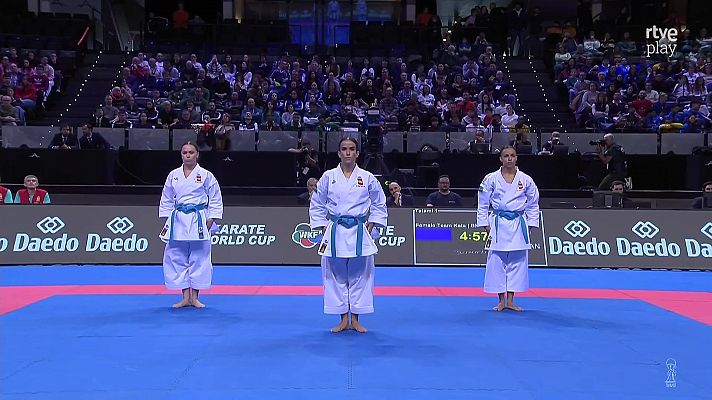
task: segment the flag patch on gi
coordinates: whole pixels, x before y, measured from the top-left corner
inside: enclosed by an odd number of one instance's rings
[[[357,186],[362,187],[364,186],[363,180],[361,176],[357,177]]]
[[[518,181],[518,185],[517,187],[519,191],[524,190],[524,185],[522,181]]]
[[[200,174],[197,174],[195,181],[196,183],[200,183],[202,182],[202,178]]]

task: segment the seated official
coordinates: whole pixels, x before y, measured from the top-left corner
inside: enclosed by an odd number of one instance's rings
[[[612,182],[610,190],[615,193],[619,193],[621,196],[621,204],[616,207],[629,208],[636,208],[634,201],[629,198],[625,195],[625,183],[622,181],[617,180],[617,181]]]
[[[79,148],[79,143],[75,135],[71,133],[71,128],[67,125],[62,125],[60,133],[56,134],[53,138],[48,148],[55,149],[75,149]]]
[[[34,175],[27,175],[24,179],[24,189],[20,189],[16,194],[14,204],[50,204],[50,197],[47,191],[38,188],[39,183],[38,178]]]
[[[712,208],[712,204],[705,204],[705,200],[704,202],[705,197],[704,196],[700,196],[693,199],[692,208],[697,209],[708,208]],[[712,181],[708,181],[703,184],[703,193],[712,193]]]
[[[553,132],[550,139],[543,146],[543,151],[550,152],[548,153],[553,153],[554,149],[554,146],[558,145],[562,145],[565,144],[561,142],[560,137],[560,133],[558,132]]]
[[[5,204],[10,204],[14,203],[14,199],[11,190],[0,185],[0,205]]]
[[[307,180],[307,191],[297,196],[297,201],[299,205],[310,205],[311,198],[316,189],[318,183],[317,179],[312,177]]]
[[[112,146],[98,133],[94,133],[92,125],[88,123],[86,123],[81,126],[82,132],[82,136],[79,140],[79,144],[81,149],[98,149],[103,150],[108,149]]]
[[[450,181],[448,175],[440,175],[438,182],[438,191],[432,193],[426,198],[426,207],[462,207],[462,201],[461,196],[456,193],[450,191]]]
[[[413,196],[406,194],[401,194],[401,186],[396,182],[391,182],[388,187],[390,195],[387,199],[386,203],[387,207],[414,207],[414,200]]]

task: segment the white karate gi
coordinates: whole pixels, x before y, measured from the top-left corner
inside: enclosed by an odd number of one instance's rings
[[[182,166],[170,172],[163,189],[159,209],[159,217],[168,218],[159,236],[161,240],[167,243],[164,253],[163,264],[166,287],[170,289],[206,289],[211,286],[212,272],[210,232],[207,228],[207,219],[221,219],[223,214],[222,196],[219,184],[213,174],[197,164],[189,176],[185,177]],[[192,210],[188,209],[184,212],[178,209],[186,205],[199,205],[200,210]],[[213,232],[218,227],[214,221],[212,228]]]
[[[478,194],[477,226],[489,226],[488,253],[484,285],[484,291],[489,293],[522,292],[528,290],[528,251],[531,247],[529,236],[529,227],[539,227],[539,191],[531,177],[518,169],[511,184],[506,182],[500,170],[487,174],[480,186]],[[502,211],[511,213],[498,216]]]
[[[374,263],[374,255],[378,250],[374,240],[379,233],[375,226],[370,235],[365,225],[372,223],[376,226],[387,226],[387,216],[386,199],[380,183],[371,173],[356,166],[348,180],[339,165],[323,174],[311,199],[309,214],[311,228],[326,227],[324,234],[318,249],[318,254],[322,256],[321,264],[324,289],[324,312],[328,314],[344,314],[348,312],[355,314],[373,313]],[[341,217],[355,217],[361,221],[351,220],[354,226],[348,227],[333,221]],[[362,246],[357,248],[359,226],[362,234]]]

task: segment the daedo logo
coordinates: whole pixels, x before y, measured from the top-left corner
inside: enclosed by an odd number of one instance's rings
[[[648,221],[639,221],[633,226],[631,230],[642,239],[647,239],[645,238],[651,239],[655,237],[659,233],[660,229],[652,223]]]
[[[112,233],[117,234],[124,234],[130,230],[134,227],[134,225],[131,220],[127,217],[116,217],[109,222],[106,226]]]
[[[703,226],[700,230],[701,233],[707,237],[712,240],[712,222],[709,222]]]
[[[28,233],[20,232],[16,234],[13,248],[13,252],[22,252],[26,251],[33,252],[75,252],[79,247],[79,239],[75,237],[71,237],[65,232],[58,237],[52,237],[64,229],[66,225],[62,219],[56,216],[46,216],[36,224],[37,229],[46,236],[36,237],[32,236]]]
[[[600,241],[594,236],[588,241],[565,240],[556,236],[550,236],[548,241],[549,247],[549,254],[554,255],[589,255],[593,256],[610,254],[610,245],[604,241]],[[584,238],[592,231],[591,227],[582,220],[571,220],[563,226],[563,231],[573,238]]]
[[[149,243],[147,238],[140,237],[135,232],[129,236],[124,238],[120,237],[106,237],[96,233],[88,233],[87,237],[86,248],[86,252],[143,252],[147,250]],[[118,216],[110,220],[106,225],[107,229],[115,235],[124,235],[133,229],[134,224],[127,216]]]
[[[712,258],[712,243],[704,243],[704,241],[700,241],[690,238],[685,238],[685,244],[686,250],[689,257],[693,257]],[[700,231],[703,235],[712,240],[712,220],[703,225]]]
[[[636,256],[659,257],[679,257],[681,253],[681,248],[677,243],[669,242],[664,236],[655,242],[639,242],[622,237],[617,237],[616,243],[618,254],[624,256],[631,255]],[[661,230],[656,225],[649,221],[637,221],[630,230],[641,239],[652,239],[656,237]]]
[[[292,241],[302,247],[307,249],[315,247],[321,240],[321,229],[312,229],[309,224],[305,223],[301,223],[296,225],[292,234]]]
[[[572,220],[564,226],[563,230],[573,237],[584,237],[590,232],[591,228],[586,224],[582,221],[578,220]]]
[[[37,228],[44,234],[54,234],[61,230],[65,225],[63,221],[59,217],[51,216],[47,216],[40,221],[36,224]]]
[[[685,255],[691,258],[712,258],[712,244],[693,238],[684,233],[665,232],[672,237],[685,239],[669,239],[661,230],[659,226],[648,220],[639,220],[632,224],[629,231],[617,232],[611,231],[611,224],[606,224],[603,219],[596,225],[606,227],[595,231],[604,238],[596,237],[590,225],[582,220],[572,220],[563,225],[562,229],[569,237],[548,236],[549,255],[581,256],[605,256],[612,255],[622,257],[650,257],[661,258],[671,257],[676,258]],[[708,238],[712,240],[712,222],[707,222],[699,231]],[[674,232],[675,228],[669,227]]]

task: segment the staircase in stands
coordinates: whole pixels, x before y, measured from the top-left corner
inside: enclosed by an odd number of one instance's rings
[[[525,116],[527,123],[534,131],[547,133],[555,131],[564,132],[576,132],[578,129],[573,115],[568,108],[568,100],[565,94],[555,86],[542,60],[530,58],[514,58],[508,57],[503,60],[504,73],[509,77],[517,101],[516,114]]]
[[[127,54],[114,54],[98,53],[96,54],[88,54],[85,58],[82,66],[78,68],[73,78],[60,93],[54,93],[47,111],[39,118],[28,122],[28,125],[43,126],[55,125],[67,123],[71,126],[78,126],[90,120],[97,107],[104,102],[105,97],[116,83],[122,69],[129,59]]]

